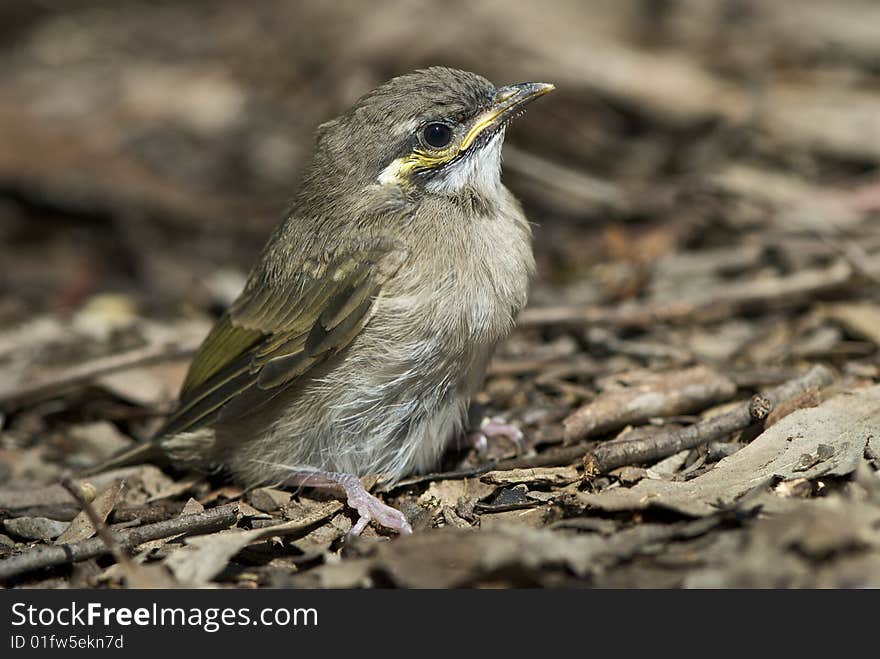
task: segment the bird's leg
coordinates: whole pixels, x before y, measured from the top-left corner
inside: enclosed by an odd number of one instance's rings
[[[469,431],[467,435],[468,441],[480,455],[485,455],[488,451],[489,441],[499,438],[506,439],[515,445],[518,452],[522,452],[525,447],[523,432],[517,427],[509,423],[502,417],[497,416],[483,419],[478,429]]]
[[[403,514],[394,508],[385,504],[365,489],[359,478],[350,474],[317,470],[293,471],[286,479],[284,483],[294,486],[304,486],[340,490],[345,493],[348,505],[359,513],[359,519],[351,530],[350,535],[357,536],[364,530],[371,520],[402,535],[412,534],[412,528]]]

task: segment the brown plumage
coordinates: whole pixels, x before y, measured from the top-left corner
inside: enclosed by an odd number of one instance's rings
[[[524,306],[533,263],[530,228],[518,203],[500,181],[500,155],[506,122],[523,104],[553,88],[536,82],[499,89],[477,74],[437,67],[394,78],[359,100],[350,111],[318,128],[314,155],[289,215],[273,234],[250,275],[244,290],[208,335],[194,359],[180,395],[180,405],[159,434],[158,445],[174,459],[193,467],[221,468],[246,485],[283,481],[290,473],[313,470],[360,475],[377,472],[393,480],[434,466],[447,443],[462,431],[469,399],[477,389],[494,346],[511,330],[516,313]]]

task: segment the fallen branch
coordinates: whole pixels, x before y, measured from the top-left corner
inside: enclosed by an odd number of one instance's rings
[[[578,326],[605,325],[639,328],[648,328],[657,323],[680,324],[690,322],[709,322],[737,316],[753,310],[784,309],[814,302],[818,297],[841,291],[852,285],[857,278],[853,267],[845,261],[839,261],[827,267],[801,270],[790,275],[773,278],[764,278],[730,283],[723,289],[709,291],[703,296],[677,302],[632,302],[613,307],[556,306],[527,308],[518,316],[518,327],[530,327],[561,324]]]
[[[145,542],[182,534],[206,534],[230,527],[238,521],[239,513],[237,504],[228,504],[202,512],[123,531],[113,530],[111,534],[113,542],[123,548],[132,548]],[[82,561],[110,553],[110,550],[101,538],[96,537],[62,546],[41,546],[19,555],[0,561],[0,581],[5,580],[38,569]]]
[[[728,413],[700,421],[690,426],[667,431],[661,430],[646,436],[642,435],[637,439],[609,441],[598,446],[584,456],[585,477],[591,478],[621,466],[651,462],[720,439],[765,419],[773,408],[783,402],[808,390],[829,385],[833,380],[833,373],[826,367],[817,364],[802,376],[758,395]]]
[[[532,456],[520,456],[501,461],[491,467],[496,470],[522,469],[546,467],[565,466],[581,459],[585,451],[596,444],[596,442],[583,442],[567,446],[556,446]]]
[[[121,565],[123,570],[128,573],[135,569],[133,564],[127,552],[122,549],[116,542],[105,521],[97,512],[92,504],[86,497],[80,487],[71,477],[68,476],[62,479],[61,484],[71,495],[87,516],[93,527],[98,538],[103,542],[105,549],[114,556],[115,560]],[[124,484],[120,482],[116,487],[117,497]]]
[[[731,380],[703,366],[698,366],[689,369],[671,372],[646,374],[632,385],[606,391],[567,417],[563,422],[565,443],[569,443],[595,435],[619,429],[630,424],[641,424],[653,418],[692,413],[704,409],[711,404],[728,400],[735,395],[737,387]]]

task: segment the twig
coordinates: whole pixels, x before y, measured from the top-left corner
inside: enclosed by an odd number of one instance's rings
[[[784,401],[780,401],[769,414],[765,422],[765,428],[769,428],[776,423],[793,412],[805,408],[815,407],[823,402],[823,393],[817,388],[810,388]]]
[[[845,261],[839,261],[828,267],[802,270],[786,276],[730,283],[724,290],[712,290],[704,296],[673,303],[639,302],[627,303],[614,307],[597,307],[569,306],[528,308],[519,315],[517,323],[520,327],[544,326],[549,324],[584,325],[612,325],[624,327],[647,328],[659,322],[678,324],[689,322],[707,322],[736,316],[752,310],[758,310],[790,308],[815,301],[817,297],[842,290],[854,282],[854,268]]]
[[[707,419],[686,427],[668,431],[661,431],[636,439],[611,441],[600,445],[584,456],[585,476],[594,477],[624,465],[644,463],[664,458],[686,449],[690,449],[722,438],[734,432],[744,429],[765,418],[773,407],[809,389],[826,386],[833,381],[833,374],[826,366],[816,365],[802,376],[754,397],[730,412],[713,418]]]
[[[202,512],[184,516],[124,531],[110,531],[113,542],[125,548],[133,547],[152,540],[183,534],[206,534],[230,527],[238,521],[239,513],[237,504],[228,504]],[[109,550],[101,538],[96,537],[67,545],[55,546],[40,546],[20,555],[0,561],[0,580],[5,580],[33,570],[81,561],[107,554]]]
[[[501,461],[493,467],[497,470],[562,466],[568,465],[580,459],[589,448],[596,445],[596,442],[582,442],[568,446],[554,447],[533,456],[522,456]]]
[[[629,424],[641,424],[652,418],[680,415],[699,411],[711,404],[730,399],[736,394],[736,385],[727,378],[701,365],[689,369],[662,373],[648,373],[630,386],[606,391],[568,416],[563,422],[564,438],[567,443],[621,428]]]
[[[95,510],[91,503],[84,495],[80,487],[70,476],[65,476],[60,483],[68,491],[88,517],[98,537],[103,542],[105,547],[114,557],[126,574],[133,573],[136,569],[129,556],[115,541],[107,526]],[[116,491],[117,495],[122,486],[121,481]]]
[[[163,343],[149,345],[124,352],[100,358],[46,375],[30,383],[8,387],[0,391],[0,405],[11,404],[20,404],[27,401],[46,398],[63,392],[71,388],[90,382],[98,377],[124,370],[160,362],[191,357],[198,347],[197,343],[185,344],[171,344]]]
[[[465,479],[482,475],[498,467],[493,460],[492,462],[471,468],[445,472],[438,472],[419,475],[396,482],[379,486],[376,491],[380,493],[387,493],[405,487],[426,482],[445,480]]]

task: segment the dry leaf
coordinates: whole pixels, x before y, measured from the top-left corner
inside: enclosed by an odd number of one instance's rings
[[[56,540],[54,544],[58,545],[80,541],[92,537],[96,531],[86,511],[82,510],[76,516],[65,531]],[[124,485],[122,480],[111,485],[101,492],[92,500],[91,506],[102,522],[106,520],[118,501]]]
[[[303,531],[336,513],[344,506],[338,502],[328,502],[313,512],[307,517],[250,531],[228,530],[208,535],[198,536],[187,539],[187,547],[178,550],[167,557],[164,562],[174,575],[177,580],[190,586],[204,585],[210,581],[225,568],[231,558],[249,544],[271,537],[287,535]]]

